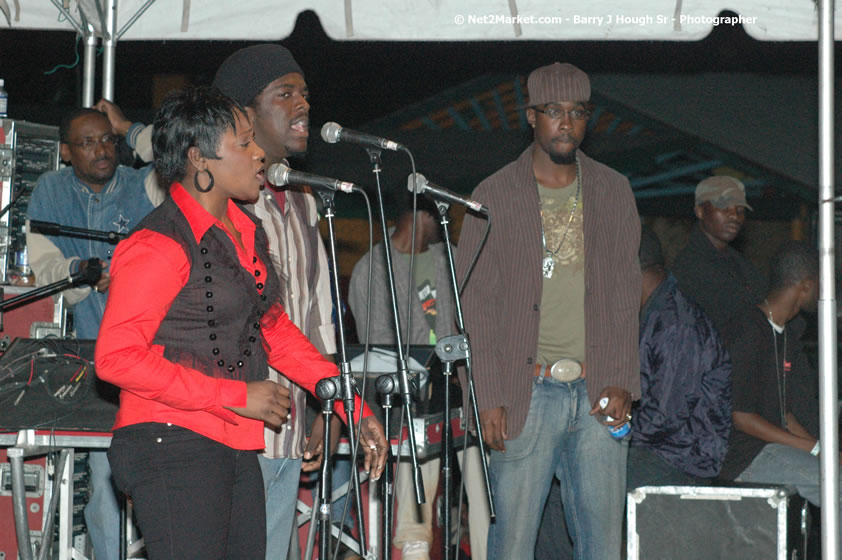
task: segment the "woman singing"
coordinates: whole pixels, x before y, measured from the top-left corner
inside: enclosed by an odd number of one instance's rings
[[[138,226],[135,232],[118,246],[112,263],[110,293],[96,348],[97,375],[121,388],[120,406],[109,456],[116,485],[132,499],[150,559],[261,559],[265,557],[265,512],[262,477],[256,455],[263,447],[263,423],[277,427],[285,421],[290,403],[287,390],[268,379],[267,362],[312,393],[319,378],[337,375],[336,367],[324,359],[288,318],[279,302],[279,280],[270,263],[267,238],[257,219],[233,201],[255,201],[264,180],[264,152],[254,143],[252,127],[241,106],[213,89],[195,87],[167,98],[155,117],[153,143],[156,167],[161,183],[170,185],[170,197]],[[357,400],[364,417],[361,438],[366,468],[377,478],[384,468],[387,446],[381,426]]]

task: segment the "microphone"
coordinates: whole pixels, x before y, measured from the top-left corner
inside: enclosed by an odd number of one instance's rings
[[[272,184],[278,186],[282,186],[290,184],[297,185],[295,184],[307,185],[313,187],[350,193],[360,188],[352,183],[295,170],[290,169],[287,165],[280,163],[276,163],[271,165],[267,171],[266,176],[268,181]]]
[[[430,182],[420,173],[408,175],[407,186],[409,191],[428,196],[429,198],[443,200],[449,203],[454,203],[466,206],[470,209],[483,214],[488,215],[488,209],[480,203],[443,188]]]
[[[345,128],[334,122],[329,122],[324,124],[321,130],[321,137],[325,142],[333,144],[339,142],[345,142],[395,151],[405,149],[402,145],[396,142],[383,138]]]

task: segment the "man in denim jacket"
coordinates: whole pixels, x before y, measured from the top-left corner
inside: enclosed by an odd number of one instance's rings
[[[116,144],[118,137],[112,134],[112,127],[105,115],[93,109],[75,109],[65,116],[60,126],[60,156],[71,166],[41,175],[31,196],[27,213],[29,219],[51,222],[66,226],[126,234],[165,197],[154,183],[151,166],[139,170],[117,165]],[[66,236],[46,236],[27,230],[27,245],[31,266],[39,286],[56,282],[85,267],[89,258],[98,258],[104,267],[102,277],[94,287],[84,286],[62,292],[73,313],[75,335],[80,339],[96,339],[104,309],[110,277],[107,268],[115,246],[105,242]],[[116,560],[119,555],[119,511],[111,480],[111,472],[104,451],[89,454],[92,493],[85,511],[86,522],[97,560]]]

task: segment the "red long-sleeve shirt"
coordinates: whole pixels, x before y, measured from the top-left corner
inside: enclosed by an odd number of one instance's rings
[[[96,347],[96,367],[99,377],[121,388],[120,405],[114,429],[142,422],[170,423],[189,429],[235,449],[260,449],[264,447],[263,422],[240,416],[224,407],[245,407],[247,399],[246,382],[214,377],[165,359],[163,346],[151,344],[173,301],[188,281],[191,266],[184,249],[175,239],[144,228],[119,244],[113,259],[108,300]],[[307,390],[313,393],[317,380],[338,374],[335,365],[324,359],[287,316],[279,304],[275,304],[260,320],[263,342],[270,364]],[[242,248],[227,232],[220,222],[201,207],[177,182],[171,189],[173,200],[187,220],[198,243],[210,228],[217,227],[226,232],[236,250],[240,265],[256,278],[266,278],[266,265],[254,252],[255,224],[237,205],[229,200],[227,215],[242,238]],[[357,399],[356,410],[367,416],[372,412]]]

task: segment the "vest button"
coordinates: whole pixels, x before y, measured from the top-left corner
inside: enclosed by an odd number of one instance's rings
[[[206,255],[208,253],[208,249],[204,247],[200,249],[200,253],[204,255]]]
[[[215,341],[217,339],[217,335],[215,333],[211,333],[209,336],[209,338],[211,341]]]
[[[247,348],[248,349],[243,350],[243,355],[248,356],[252,355],[251,354],[251,350]]]
[[[256,337],[254,336],[250,336],[249,339],[250,343],[251,341],[252,343],[256,341]]]
[[[204,268],[209,269],[211,268],[211,263],[209,262],[205,262],[204,264]]]
[[[242,368],[244,364],[244,362],[240,360],[240,361],[237,362],[237,367]]]
[[[205,295],[206,295],[206,298],[212,298],[213,296],[213,292],[209,291],[207,291]]]
[[[260,270],[255,270],[254,275],[256,276],[254,277],[259,277],[261,274]]]
[[[265,285],[261,282],[258,282],[256,285],[256,286],[258,290],[262,290],[264,286]]]
[[[214,307],[212,305],[208,305],[206,308],[207,312],[212,312],[214,311]]]
[[[218,355],[220,353],[220,349],[218,348],[213,348],[212,350],[212,354],[214,355]]]
[[[224,366],[224,360],[221,359],[217,361],[217,365],[221,367]]]
[[[215,326],[215,320],[213,319],[207,321],[208,325],[208,326],[212,327]]]
[[[212,281],[212,277],[210,276],[206,276],[204,279],[205,282],[207,283],[211,283]]]
[[[235,368],[234,367],[233,365],[230,365],[226,367],[229,372],[233,372]]]

